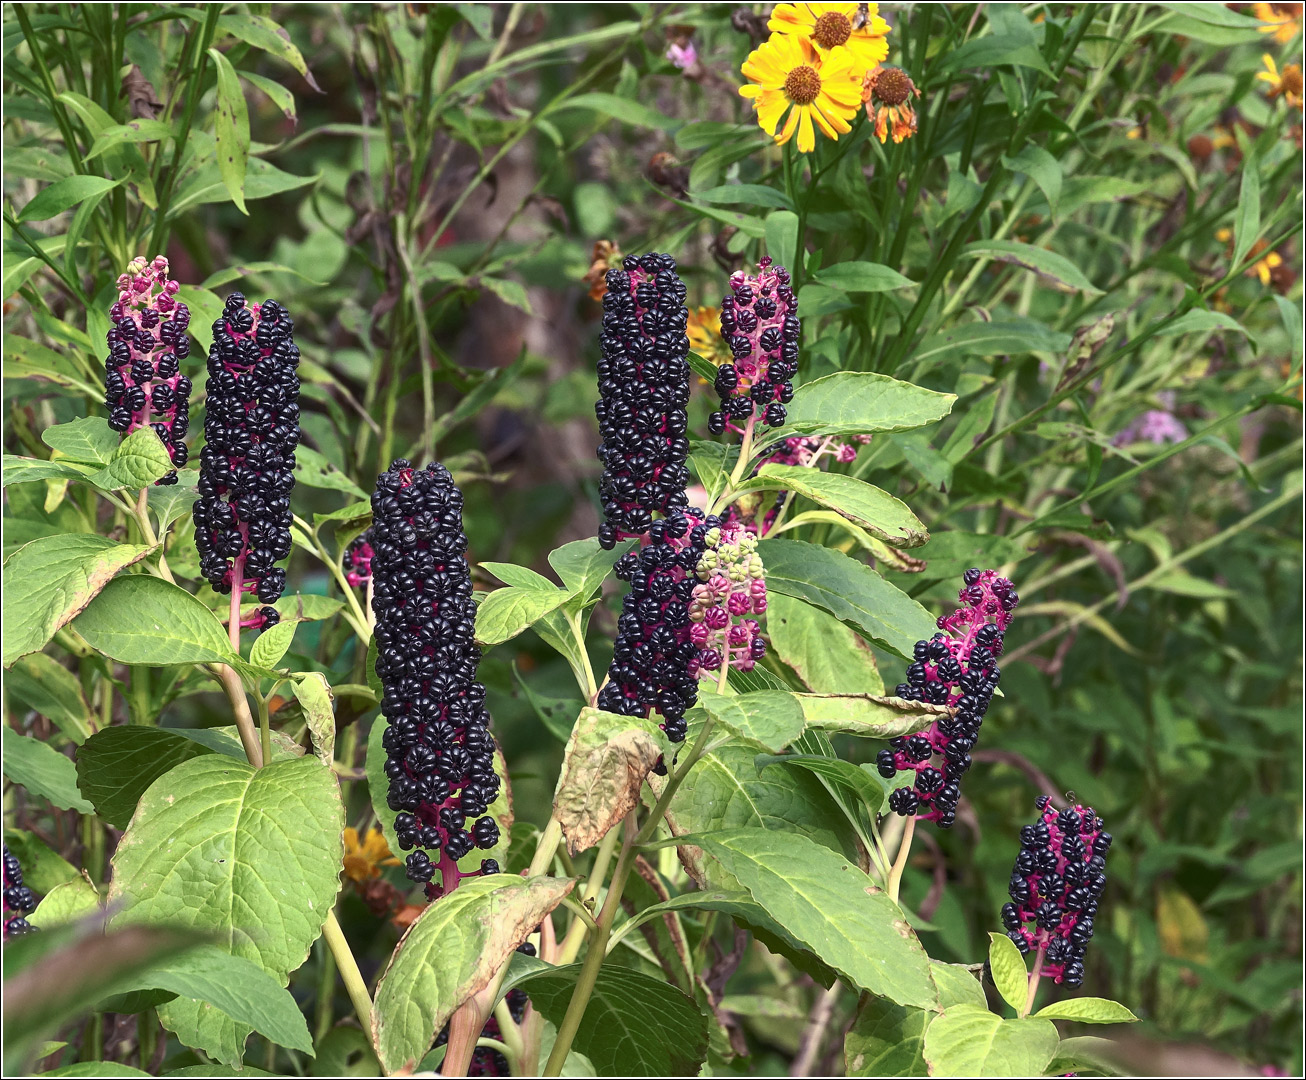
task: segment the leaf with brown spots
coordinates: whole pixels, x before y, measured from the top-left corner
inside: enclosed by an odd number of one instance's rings
[[[526,880],[512,875],[500,874],[470,880],[428,907],[404,933],[377,985],[371,1025],[374,1045],[387,1074],[414,1069],[430,1047],[437,1034],[457,1008],[487,986],[513,953],[575,886],[572,880],[540,876]]]
[[[637,803],[641,785],[666,747],[665,738],[652,720],[624,716],[586,707],[581,713],[570,735],[554,799],[554,816],[558,819],[572,855],[596,845]]]

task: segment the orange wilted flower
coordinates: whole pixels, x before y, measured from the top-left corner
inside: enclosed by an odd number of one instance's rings
[[[344,872],[349,879],[360,884],[381,876],[381,867],[401,865],[400,860],[393,856],[380,829],[373,827],[361,840],[355,827],[347,827],[344,831]]]
[[[616,243],[606,240],[599,240],[594,245],[591,265],[583,279],[589,287],[589,295],[591,299],[597,301],[601,300],[607,291],[606,276],[608,270],[620,266],[623,255]]]
[[[1304,5],[1300,3],[1261,3],[1253,3],[1253,12],[1256,18],[1266,25],[1261,27],[1261,32],[1274,34],[1276,40],[1285,44],[1293,40],[1300,29]]]
[[[1281,96],[1290,107],[1301,109],[1303,105],[1303,69],[1297,64],[1287,64],[1280,72],[1272,55],[1264,54],[1263,61],[1266,70],[1257,73],[1256,80],[1268,83],[1271,88],[1268,94],[1269,100]]]
[[[867,116],[874,121],[876,135],[883,144],[890,133],[896,145],[917,131],[917,116],[910,99],[919,96],[919,92],[905,71],[896,67],[882,66],[867,73],[863,81],[862,98],[866,105]]]

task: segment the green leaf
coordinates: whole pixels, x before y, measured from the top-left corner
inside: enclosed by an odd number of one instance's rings
[[[91,148],[85,156],[85,160],[89,161],[106,152],[127,144],[147,142],[158,142],[172,138],[173,132],[169,124],[156,119],[135,119],[124,124],[108,126],[99,132]]]
[[[1063,172],[1060,164],[1050,152],[1036,144],[1030,143],[1023,147],[1020,152],[1010,157],[1003,155],[1002,164],[1013,171],[1024,173],[1032,179],[1044,193],[1053,217],[1057,215],[1063,180]]]
[[[970,1077],[1021,1077],[1042,1075],[1056,1051],[1059,1039],[1055,1026],[1048,1020],[1030,1018],[1005,1020],[977,1006],[957,1005],[932,1022],[925,1034],[924,1055],[931,1074]]]
[[[793,273],[797,272],[799,218],[792,210],[775,210],[765,218],[765,237],[767,254],[778,264]]]
[[[689,462],[706,492],[708,501],[714,501],[724,489],[732,467],[737,460],[737,449],[720,443],[705,441],[692,441],[690,445]]]
[[[329,618],[344,607],[344,602],[338,599],[313,593],[294,593],[280,597],[273,605],[283,618],[300,621],[315,621]]]
[[[601,548],[596,537],[566,543],[548,554],[548,561],[563,582],[572,597],[586,602],[597,592],[618,558],[634,548],[636,540],[623,541],[610,550]]]
[[[1233,317],[1223,312],[1194,309],[1157,331],[1157,336],[1167,336],[1193,332],[1209,332],[1219,330],[1226,330],[1239,333],[1251,339],[1249,332]]]
[[[109,902],[127,905],[111,924],[165,924],[188,927],[214,936],[224,950],[258,964],[282,986],[303,962],[335,901],[343,855],[344,814],[338,784],[332,772],[312,757],[275,761],[257,770],[221,755],[206,755],[183,762],[149,787],[116,851]],[[161,1021],[184,1042],[230,1065],[238,1065],[250,1027],[211,1005],[178,998],[159,1009]]]
[[[78,749],[76,771],[78,785],[83,795],[90,800],[101,817],[119,829],[127,829],[142,795],[155,781],[181,762],[213,752],[204,746],[166,729],[139,725],[107,727],[95,734]]]
[[[22,867],[25,883],[38,895],[47,894],[62,884],[79,878],[78,870],[31,833],[14,829],[4,829],[4,843],[18,859]]]
[[[361,500],[366,500],[370,497],[345,474],[318,452],[301,444],[296,451],[296,466],[294,472],[296,482],[315,488],[343,491]]]
[[[428,906],[403,935],[377,985],[372,1016],[372,1037],[386,1073],[416,1067],[455,1008],[488,985],[503,964],[573,888],[572,880],[541,876],[525,880],[505,873],[472,879]]]
[[[274,669],[284,656],[292,643],[299,621],[292,619],[284,619],[271,627],[263,630],[253,644],[250,651],[250,663],[257,666]]]
[[[495,645],[511,639],[521,633],[545,615],[561,606],[568,598],[568,592],[550,584],[547,591],[540,587],[509,587],[492,591],[480,604],[476,612],[475,625],[476,640],[486,645]]]
[[[82,417],[70,422],[49,427],[42,434],[42,441],[65,458],[78,463],[99,466],[108,465],[122,437],[110,428],[107,421],[101,417]]]
[[[174,962],[157,965],[131,980],[130,990],[161,989],[179,995],[166,1009],[209,1007],[218,1010],[237,1026],[253,1029],[279,1045],[313,1055],[313,1045],[304,1016],[292,995],[258,963],[214,946],[200,946]]]
[[[568,740],[553,800],[553,816],[560,824],[572,856],[595,845],[638,804],[642,783],[669,745],[655,721],[644,717],[628,717],[587,707],[581,711]]]
[[[321,92],[299,50],[292,42],[287,31],[272,19],[262,15],[227,14],[219,17],[218,28],[220,32],[231,35],[287,63],[306,79],[312,89]]]
[[[514,664],[513,670],[519,686],[537,716],[552,735],[565,745],[570,738],[576,718],[585,706],[579,698],[558,698],[538,693],[521,675]]]
[[[94,886],[85,877],[79,876],[72,880],[62,883],[45,895],[29,918],[29,922],[38,929],[47,930],[70,923],[99,911],[101,907],[100,897]]]
[[[898,1005],[884,998],[865,994],[860,1003],[854,1021],[844,1040],[844,1055],[846,1075],[852,1077],[923,1077],[928,1075],[923,1053],[924,1036],[927,1026],[936,1016],[929,1010]]]
[[[812,603],[861,631],[875,644],[905,658],[910,657],[916,641],[930,638],[937,628],[931,614],[867,566],[836,550],[800,541],[768,539],[759,543],[759,552],[766,567],[768,590]]]
[[[857,854],[857,838],[841,813],[837,812],[816,776],[772,768],[759,776],[753,761],[764,748],[759,744],[733,740],[704,754],[674,796],[667,813],[673,835],[710,833],[715,830],[747,829],[788,831],[850,857]],[[705,862],[698,848],[681,847],[681,856],[700,887],[717,886],[736,891],[741,887],[715,863]],[[664,780],[650,776],[650,783],[659,794]],[[690,742],[697,726],[691,725]]]
[[[257,89],[263,92],[283,113],[294,125],[297,121],[294,94],[274,80],[248,71],[240,71],[238,74]],[[299,273],[291,270],[288,272]]]
[[[802,601],[776,592],[768,601],[766,628],[775,655],[798,675],[807,688],[817,693],[883,693],[884,686],[871,649],[858,634],[827,613]]]
[[[148,575],[133,575],[111,582],[76,620],[75,628],[92,647],[120,663],[157,665],[233,661],[236,657],[223,624],[212,611],[199,600],[171,582]]]
[[[693,192],[693,198],[702,202],[720,205],[741,205],[785,209],[791,211],[795,209],[791,200],[785,193],[769,186],[757,184],[733,183]]]
[[[167,220],[171,221],[201,204],[228,201],[230,197],[219,169],[218,162],[214,161],[190,176],[180,188],[167,215]],[[285,193],[316,182],[319,176],[302,177],[289,174],[259,158],[252,158],[248,160],[245,180],[244,195],[246,202]]]
[[[247,214],[244,197],[245,176],[250,147],[250,134],[247,104],[234,67],[224,54],[214,47],[207,51],[216,68],[217,92],[215,119],[215,131],[217,164],[227,190],[238,209]]]
[[[874,373],[860,372],[838,372],[799,386],[787,408],[786,424],[764,441],[769,442],[796,435],[846,435],[908,430],[935,422],[950,413],[956,395],[940,393]]]
[[[91,469],[71,463],[5,454],[3,458],[3,486],[51,480],[86,480]]]
[[[333,762],[336,731],[333,694],[324,674],[313,672],[292,680],[293,693],[300,704],[317,755],[324,765],[330,768]]]
[[[1063,255],[1046,249],[1016,241],[998,240],[982,240],[966,245],[960,253],[960,258],[979,257],[1011,263],[1032,271],[1064,291],[1070,292],[1077,291],[1091,297],[1102,295],[1102,290],[1096,288],[1076,265]]]
[[[852,862],[798,834],[757,829],[735,829],[701,834],[688,838],[723,865],[775,921],[853,985],[900,1004],[933,1008],[938,996],[929,969],[928,957],[896,904]]]
[[[873,293],[913,287],[917,284],[889,267],[873,262],[851,261],[836,263],[819,271],[814,275],[816,280],[825,285],[844,292],[859,293]]]
[[[1137,1022],[1139,1018],[1124,1006],[1112,1000],[1093,997],[1067,999],[1052,1003],[1035,1013],[1036,1017],[1049,1020],[1066,1020],[1084,1023],[1109,1024]]]
[[[681,121],[674,117],[668,116],[648,105],[609,93],[589,92],[576,95],[561,101],[553,111],[578,108],[592,110],[601,116],[634,126],[658,129],[667,129],[679,126]]]
[[[1007,1004],[1017,1011],[1024,1009],[1028,992],[1028,971],[1024,957],[1014,943],[1004,934],[990,932],[989,964],[995,986]]]
[[[31,794],[45,798],[58,808],[88,814],[93,812],[93,806],[82,797],[77,786],[75,766],[69,758],[59,753],[46,743],[34,738],[22,736],[6,724],[3,729],[3,773],[9,780],[28,789]]]
[[[757,476],[738,486],[740,491],[767,490],[788,490],[836,511],[875,536],[896,547],[915,547],[927,542],[929,535],[924,526],[904,503],[881,489],[851,476],[805,467],[769,463],[762,466]]]
[[[85,610],[120,570],[139,561],[155,549],[151,546],[120,544],[99,535],[72,533],[42,537],[20,547],[3,565],[4,666],[10,667],[22,656],[41,649],[61,627]]]
[[[699,1076],[708,1051],[708,1019],[693,1000],[663,980],[635,970],[610,963],[601,968],[573,1046],[592,1062],[599,1076]],[[562,1024],[581,968],[581,964],[531,973],[518,984],[529,994],[533,1007],[556,1026]]]
[[[925,730],[933,720],[950,712],[947,707],[909,701],[897,697],[863,694],[797,694],[796,698],[803,710],[807,728],[886,739]]]
[[[100,176],[76,174],[57,181],[42,189],[36,196],[26,203],[18,216],[19,221],[45,221],[96,195],[101,195],[118,186],[121,180],[110,180]]]
[[[1261,186],[1259,172],[1260,165],[1258,152],[1253,151],[1247,155],[1244,163],[1234,223],[1234,249],[1231,264],[1234,268],[1240,265],[1256,241],[1260,230]]]
[[[889,792],[886,784],[880,776],[870,771],[874,766],[858,766],[842,759],[812,754],[789,754],[785,755],[759,755],[755,760],[755,767],[760,771],[775,766],[804,769],[824,777],[833,783],[857,796],[866,806],[871,816],[881,813]]]
[[[985,36],[967,41],[951,51],[943,65],[944,71],[954,71],[971,67],[986,68],[1008,65],[1032,68],[1052,77],[1052,73],[1036,44],[1024,35],[1003,33]]]
[[[1104,1038],[1091,1036],[1081,1036],[1062,1039],[1047,1074],[1061,1076],[1071,1072],[1097,1072],[1108,1076],[1128,1074],[1130,1070],[1121,1059],[1118,1046],[1115,1042]]]
[[[137,429],[126,436],[113,453],[108,464],[88,479],[92,484],[104,491],[114,491],[126,488],[136,490],[147,487],[173,469],[172,463],[158,435],[149,427]]]
[[[735,696],[725,696],[704,688],[699,692],[698,705],[734,733],[756,742],[774,753],[779,753],[802,734],[805,724],[803,710],[793,694],[780,691],[763,691]]]
[[[28,707],[48,719],[75,743],[82,743],[92,732],[94,724],[81,684],[75,674],[46,653],[36,652],[19,659],[9,671],[5,681],[5,689],[13,703]]]

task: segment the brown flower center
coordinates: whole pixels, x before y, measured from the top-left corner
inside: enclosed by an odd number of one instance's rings
[[[808,105],[816,99],[821,89],[821,80],[817,71],[809,65],[802,65],[793,69],[786,78],[784,85],[784,92],[791,102],[798,105]]]
[[[1281,74],[1280,87],[1283,92],[1296,96],[1303,94],[1303,72],[1297,65],[1287,65]]]
[[[816,20],[813,32],[813,39],[816,44],[823,48],[829,49],[845,43],[851,35],[852,29],[851,21],[843,14],[836,12],[827,12]]]
[[[895,67],[882,67],[876,77],[874,87],[874,95],[881,103],[891,106],[897,106],[905,102],[915,89],[911,79],[903,70]]]

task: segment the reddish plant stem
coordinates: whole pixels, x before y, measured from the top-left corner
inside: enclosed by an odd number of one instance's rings
[[[1037,951],[1033,969],[1029,976],[1027,997],[1025,1005],[1020,1014],[1022,1018],[1028,1016],[1033,1008],[1042,972],[1042,966],[1045,954],[1045,946],[1041,945]]]

